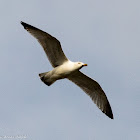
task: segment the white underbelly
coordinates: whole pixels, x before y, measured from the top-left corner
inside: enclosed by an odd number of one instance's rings
[[[67,76],[71,74],[73,71],[73,70],[68,67],[60,66],[59,66],[55,68],[51,71],[51,78],[58,80],[58,79],[62,79],[67,78]]]

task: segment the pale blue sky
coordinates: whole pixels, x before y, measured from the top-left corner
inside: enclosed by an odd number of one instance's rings
[[[18,0],[0,0],[0,36],[1,40],[0,53],[0,90],[0,136],[6,136],[27,135],[27,140],[114,140],[138,140],[140,137],[140,85],[140,23],[140,2],[136,0],[68,0],[26,0],[22,1]],[[51,70],[52,68],[43,50],[37,41],[31,35],[26,32],[20,24],[20,21],[24,21],[45,31],[56,37],[61,43],[63,49],[68,58],[74,61],[81,61],[88,64],[88,67],[81,69],[84,73],[98,81],[106,93],[112,107],[115,119],[111,120],[102,113],[84,92],[68,80],[64,80],[58,81],[49,87],[41,82],[38,75],[39,73]]]

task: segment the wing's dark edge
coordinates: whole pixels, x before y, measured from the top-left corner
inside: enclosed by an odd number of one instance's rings
[[[28,29],[31,29],[40,31],[45,34],[46,34],[55,39],[59,42],[59,40],[57,40],[57,39],[46,32],[42,30],[41,30],[38,28],[26,23],[22,21],[20,22],[23,26],[25,30],[26,29],[28,32]],[[31,34],[32,34],[32,33],[31,32]]]
[[[25,27],[27,27],[40,30],[40,29],[37,28],[33,26],[21,21],[22,26],[23,24],[24,29],[28,29]]]
[[[58,39],[57,41],[57,39],[46,32],[43,31],[33,26],[21,21],[22,26],[23,24],[24,29],[26,29],[30,34],[36,38],[43,48],[49,60],[53,67],[56,67],[62,64],[67,61],[68,61],[68,60],[63,51],[61,47],[61,45],[59,41]]]
[[[91,97],[91,98],[100,110],[108,116],[109,118],[114,119],[111,107],[109,102],[104,92],[99,84],[95,81],[81,72],[79,70],[78,72],[68,77],[68,79],[74,83],[78,86]]]

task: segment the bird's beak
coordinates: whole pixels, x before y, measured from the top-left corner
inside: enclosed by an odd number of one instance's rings
[[[87,64],[83,64],[83,66],[89,66]]]

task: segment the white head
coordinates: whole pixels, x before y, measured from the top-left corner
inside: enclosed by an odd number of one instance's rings
[[[82,62],[75,62],[75,66],[77,69],[81,69],[83,66],[87,66],[87,64],[85,64]]]

